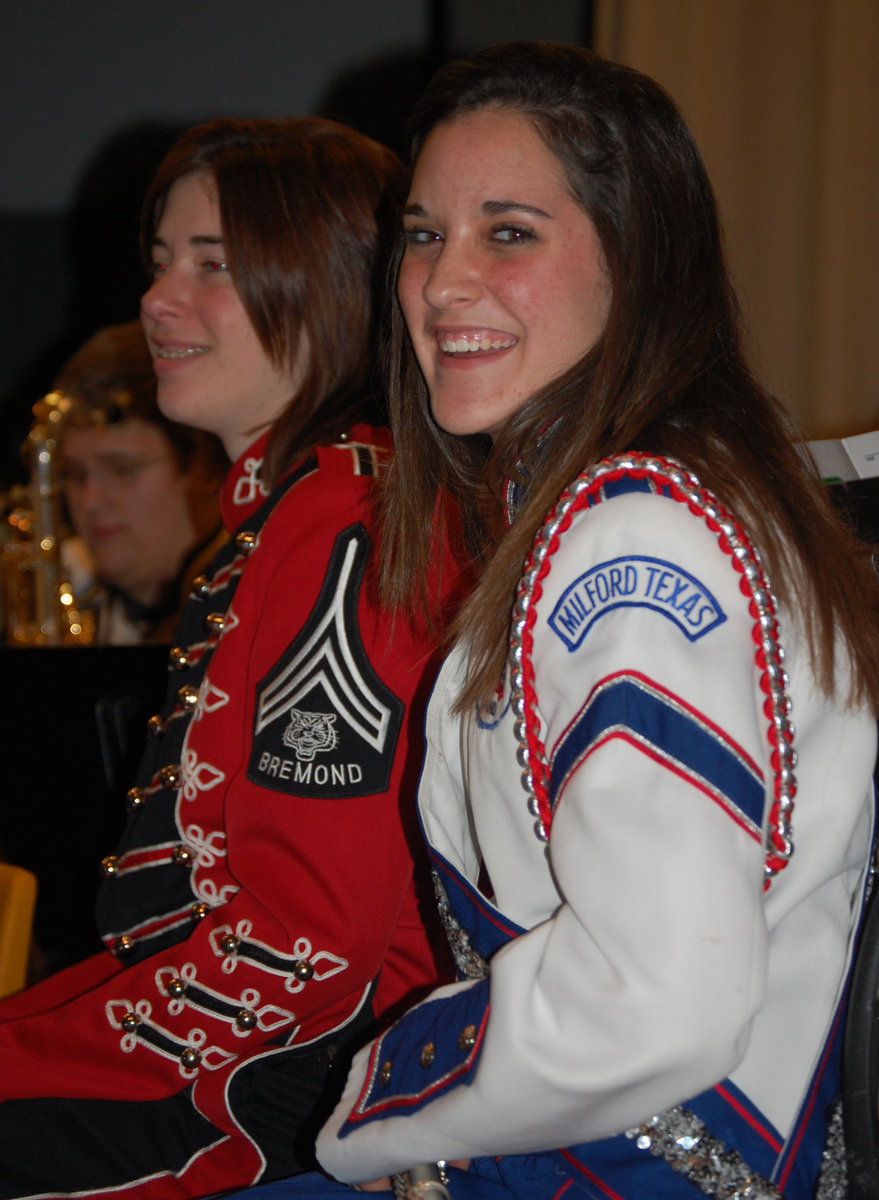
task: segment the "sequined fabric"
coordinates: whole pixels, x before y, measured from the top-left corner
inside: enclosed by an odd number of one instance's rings
[[[482,979],[488,974],[488,963],[471,945],[469,937],[453,914],[446,890],[436,871],[432,873],[439,915],[447,936],[459,974],[466,979]]]
[[[706,1195],[721,1200],[781,1200],[782,1193],[768,1180],[751,1171],[738,1152],[728,1150],[722,1142],[709,1133],[701,1120],[693,1113],[682,1107],[675,1107],[626,1132],[639,1149],[662,1158],[675,1170],[679,1172]]]

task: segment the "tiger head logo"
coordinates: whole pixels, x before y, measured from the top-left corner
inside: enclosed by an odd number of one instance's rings
[[[316,753],[329,751],[335,748],[338,742],[338,735],[334,727],[337,718],[335,713],[320,713],[303,711],[294,707],[289,710],[290,720],[283,733],[282,738],[283,744],[294,751],[298,760],[306,762],[314,760]]]

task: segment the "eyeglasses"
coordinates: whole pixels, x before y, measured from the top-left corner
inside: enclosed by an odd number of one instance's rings
[[[167,453],[148,459],[121,457],[107,459],[87,466],[72,462],[64,462],[58,471],[58,485],[66,492],[76,491],[84,488],[90,479],[109,491],[122,491],[134,486],[147,469],[172,457]]]

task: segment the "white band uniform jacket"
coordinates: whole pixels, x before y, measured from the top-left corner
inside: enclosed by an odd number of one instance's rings
[[[129,822],[117,853],[106,861],[97,919],[107,950],[0,1006],[0,1196],[77,1194],[127,1198],[199,1196],[293,1173],[301,1161],[296,1128],[312,1114],[333,1050],[360,1033],[358,1026],[436,982],[436,964],[413,884],[414,803],[410,805],[421,760],[420,717],[407,713],[431,685],[432,641],[385,617],[373,600],[366,573],[374,536],[372,468],[391,443],[386,431],[357,425],[345,444],[319,448],[267,496],[258,478],[264,439],[237,461],[222,488],[223,515],[233,537],[188,601],[169,661],[169,692],[129,797]]]
[[[447,917],[463,980],[439,990],[355,1059],[344,1097],[317,1142],[320,1162],[336,1179],[361,1182],[432,1160],[528,1155],[554,1147],[561,1172],[547,1198],[569,1178],[575,1193],[603,1198],[692,1197],[700,1190],[659,1153],[656,1138],[630,1133],[674,1105],[700,1120],[727,1153],[795,1200],[811,1197],[838,1082],[838,1014],[871,844],[874,716],[826,698],[816,689],[800,626],[786,610],[779,618],[799,760],[793,822],[795,853],[765,891],[763,829],[773,807],[774,777],[761,673],[755,661],[755,618],[732,558],[702,513],[639,475],[622,472],[614,487],[596,487],[555,544],[536,605],[531,658],[540,737],[546,750],[553,812],[548,847],[537,837],[523,781],[507,678],[490,713],[449,716],[463,678],[463,654],[456,650],[443,668],[427,712],[428,751],[419,791],[422,825],[451,907]],[[710,1195],[731,1195],[719,1177],[704,1189]],[[480,959],[491,957],[490,975],[480,980]],[[542,1199],[532,1184],[521,1195]]]

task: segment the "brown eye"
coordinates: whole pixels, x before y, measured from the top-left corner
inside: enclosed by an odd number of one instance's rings
[[[493,230],[493,237],[498,241],[509,244],[514,244],[523,242],[533,240],[536,236],[533,230],[526,227],[509,225],[506,225]]]
[[[429,229],[419,228],[404,229],[404,236],[407,244],[412,245],[428,245],[440,241],[441,237],[437,232]]]

